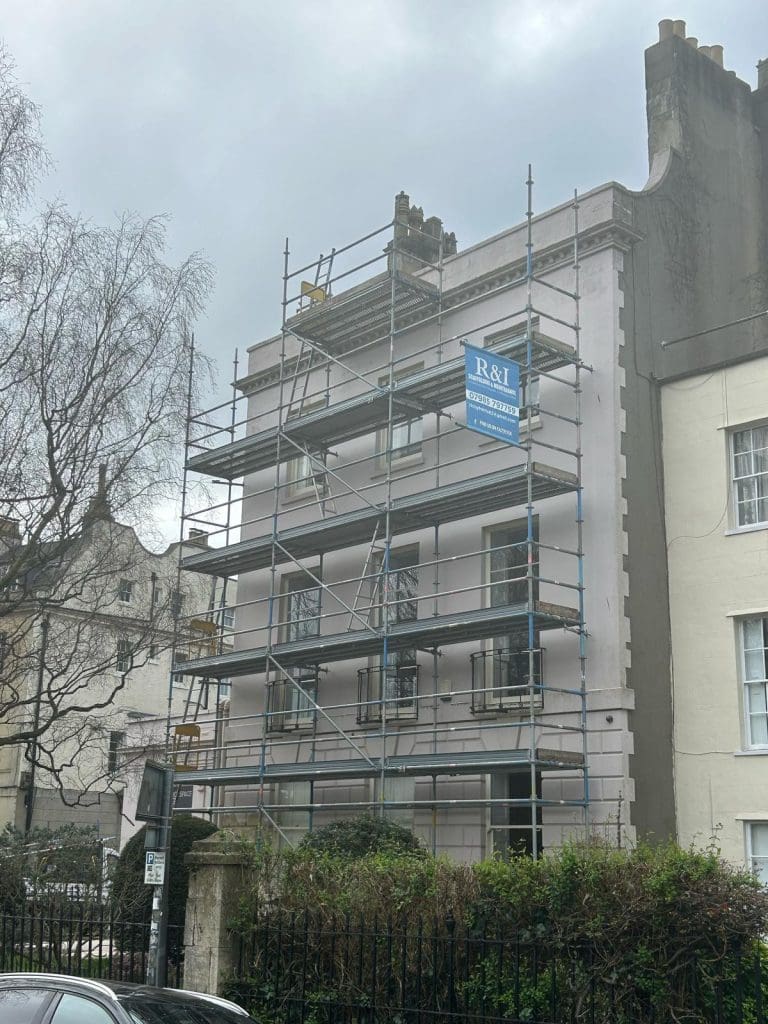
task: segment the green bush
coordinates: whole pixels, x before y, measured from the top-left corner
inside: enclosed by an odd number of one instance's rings
[[[146,825],[128,841],[121,854],[113,875],[111,897],[113,913],[122,920],[133,923],[145,923],[151,919],[152,887],[144,883],[145,845]],[[216,831],[216,827],[209,822],[191,815],[177,815],[172,819],[169,862],[167,866],[169,881],[169,908],[168,923],[170,927],[177,926],[183,928],[185,918],[189,871],[183,860],[194,842],[206,838]]]
[[[768,896],[751,874],[724,863],[714,850],[682,849],[673,844],[618,850],[602,842],[572,843],[542,859],[491,860],[470,867],[428,855],[422,850],[386,850],[351,857],[348,847],[339,853],[331,842],[318,853],[309,842],[297,850],[275,851],[262,840],[253,850],[239,913],[231,925],[255,951],[239,985],[267,1020],[280,1020],[281,1007],[271,1001],[272,967],[263,957],[287,957],[277,972],[284,999],[294,983],[304,992],[334,993],[333,999],[360,1005],[361,998],[385,999],[392,979],[411,993],[420,991],[420,977],[445,1000],[450,987],[444,975],[447,951],[453,948],[456,998],[482,1015],[493,1011],[524,1020],[546,1017],[553,1000],[576,1021],[587,1010],[619,1024],[648,1019],[704,1020],[719,997],[727,1008],[736,998],[738,974],[745,993],[753,983],[748,976],[768,923]],[[354,991],[347,960],[363,978],[376,977],[376,958],[387,967],[377,983],[386,987],[379,992]],[[309,934],[305,975],[288,981],[296,936]],[[383,934],[379,940],[354,938],[374,928]],[[502,936],[508,952],[498,953]]]
[[[403,853],[425,856],[425,852],[418,838],[409,830],[391,820],[371,815],[362,815],[354,818],[333,822],[317,830],[306,833],[299,845],[300,850],[346,859],[360,858],[375,853]]]

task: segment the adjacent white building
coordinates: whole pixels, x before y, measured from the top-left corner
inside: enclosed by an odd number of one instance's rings
[[[0,746],[0,823],[23,829],[38,826],[54,828],[64,824],[93,825],[115,848],[123,844],[136,828],[134,813],[141,775],[147,757],[164,756],[169,702],[171,743],[179,766],[192,768],[205,761],[215,728],[207,722],[220,713],[227,686],[191,683],[172,669],[175,636],[175,663],[213,651],[212,633],[218,626],[228,630],[233,619],[219,580],[178,573],[178,543],[157,554],[145,548],[132,528],[120,525],[103,508],[68,547],[41,571],[17,585],[24,598],[12,593],[13,611],[2,618],[3,686],[26,694],[26,703],[17,715],[7,715],[1,728],[10,733],[35,719],[50,724],[37,745]],[[2,523],[2,538],[7,552],[24,541],[13,522]],[[179,786],[176,795],[182,807],[204,802],[202,794],[189,794],[189,786]],[[192,551],[205,537],[193,537],[184,547]],[[88,709],[74,714],[66,710],[74,705]],[[234,584],[227,591],[234,601]]]

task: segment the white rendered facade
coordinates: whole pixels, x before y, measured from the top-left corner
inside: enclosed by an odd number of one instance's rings
[[[751,864],[768,882],[764,858],[768,833],[768,796],[765,773],[768,742],[767,679],[768,611],[768,357],[763,356],[666,384],[663,389],[664,462],[670,605],[674,659],[675,752],[676,795],[680,842],[701,845],[714,841],[729,860]]]

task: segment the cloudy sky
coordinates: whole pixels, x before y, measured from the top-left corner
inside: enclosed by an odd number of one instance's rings
[[[757,60],[768,56],[768,4],[763,0],[733,0],[728,4],[691,0],[677,8],[652,0],[221,0],[4,0],[2,33],[29,93],[42,106],[46,141],[55,164],[42,189],[101,223],[125,209],[169,215],[171,256],[201,249],[216,268],[216,288],[197,338],[218,361],[221,384],[230,378],[231,353],[274,331],[279,324],[284,237],[302,263],[389,220],[394,194],[402,189],[457,234],[460,248],[519,221],[525,211],[524,181],[529,160],[534,166],[536,210],[541,210],[611,178],[640,189],[646,177],[643,49],[657,40],[658,19],[683,16],[700,43],[725,45],[725,65],[754,86]]]

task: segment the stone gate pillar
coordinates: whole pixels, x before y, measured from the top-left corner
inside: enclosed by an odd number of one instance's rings
[[[184,988],[214,995],[219,994],[223,982],[236,965],[237,945],[227,926],[233,915],[242,889],[245,860],[244,855],[216,835],[194,843],[192,849],[185,857],[190,873],[185,925]]]

